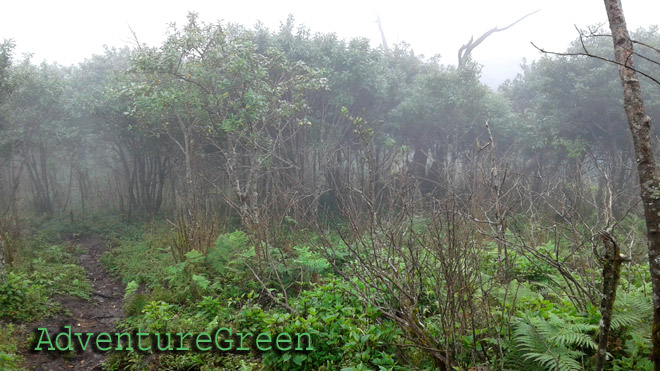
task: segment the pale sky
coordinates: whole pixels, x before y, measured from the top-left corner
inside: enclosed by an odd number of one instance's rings
[[[79,63],[93,54],[103,52],[103,45],[120,47],[132,43],[132,37],[129,27],[133,29],[142,43],[157,45],[162,41],[169,22],[183,24],[188,11],[198,12],[203,21],[222,20],[252,26],[259,20],[273,30],[286,20],[288,14],[293,14],[297,24],[303,24],[315,32],[336,32],[341,38],[368,37],[374,46],[380,46],[380,36],[375,19],[380,15],[389,45],[402,41],[408,42],[417,53],[429,57],[439,53],[443,64],[455,64],[459,47],[468,41],[471,35],[477,37],[494,26],[504,27],[529,12],[540,9],[537,13],[508,30],[492,35],[473,52],[474,59],[484,65],[482,81],[494,87],[504,80],[515,76],[522,58],[535,59],[540,55],[531,45],[530,41],[548,50],[563,51],[571,40],[577,37],[574,25],[584,27],[599,23],[607,26],[603,0],[444,0],[426,1],[412,0],[392,2],[382,1],[337,0],[324,2],[308,0],[304,1],[166,1],[118,0],[110,2],[90,1],[37,1],[23,0],[3,4],[3,10],[0,14],[0,39],[13,39],[17,44],[17,54],[32,53],[34,62],[49,61],[67,65]],[[622,0],[629,30],[660,23],[660,0]]]

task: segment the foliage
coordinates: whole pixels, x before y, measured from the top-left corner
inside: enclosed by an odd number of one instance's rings
[[[522,321],[517,325],[515,330],[516,342],[522,354],[522,359],[532,362],[534,366],[527,366],[531,368],[540,366],[547,370],[583,370],[582,361],[585,354],[574,348],[581,348],[595,350],[597,345],[588,333],[596,330],[597,326],[580,323],[574,323],[553,314],[549,314],[548,318],[538,317],[528,317],[526,321]]]
[[[51,299],[56,295],[71,295],[85,299],[89,299],[91,288],[87,280],[84,268],[75,263],[75,247],[67,246],[44,244],[39,238],[31,242],[31,256],[22,256],[18,264],[8,273],[6,283],[0,283],[0,317],[19,319],[28,321],[37,319],[51,313],[56,308]]]
[[[246,261],[254,256],[254,251],[249,245],[249,241],[247,235],[243,232],[238,230],[231,233],[219,235],[216,240],[213,249],[209,250],[208,257],[209,263],[217,274],[235,276],[240,274]]]
[[[0,43],[0,214],[4,282],[0,283],[0,318],[29,323],[54,311],[53,297],[67,294],[89,299],[91,288],[77,260],[76,240],[101,234],[112,246],[101,262],[124,281],[124,318],[119,327],[126,330],[200,332],[223,326],[251,332],[311,333],[314,351],[271,351],[240,354],[116,352],[106,365],[111,369],[178,369],[351,370],[456,369],[577,370],[591,368],[598,330],[600,289],[597,231],[611,226],[630,260],[624,268],[615,305],[609,350],[613,370],[649,369],[651,290],[644,222],[635,188],[634,164],[615,78],[616,66],[581,57],[544,57],[523,65],[521,75],[494,91],[480,82],[481,65],[470,62],[457,68],[419,55],[403,43],[386,50],[372,47],[367,39],[342,40],[335,34],[313,33],[290,18],[277,29],[202,22],[195,13],[182,25],[171,25],[162,45],[105,51],[77,66],[65,67],[15,59],[13,41]],[[17,329],[0,324],[0,368],[17,368]],[[569,45],[569,52],[585,48],[607,58],[612,50],[604,38],[589,37]],[[659,42],[657,27],[635,32],[643,56]],[[646,85],[649,113],[659,115],[658,86]],[[639,62],[639,68],[657,76],[658,66],[650,57]]]
[[[43,287],[35,286],[25,275],[17,275],[11,272],[7,276],[6,282],[0,284],[0,317],[5,318],[15,318],[25,320],[45,315],[50,308],[47,304],[47,299],[45,295]]]
[[[266,312],[258,308],[245,307],[239,314],[237,324],[244,328],[257,329],[261,328],[271,333],[301,333],[306,332],[312,335],[314,351],[302,353],[288,352],[281,353],[267,352],[262,355],[263,364],[271,369],[292,370],[323,369],[333,369],[340,367],[357,369],[388,368],[396,366],[396,362],[392,355],[394,351],[393,345],[401,336],[400,329],[382,318],[375,308],[364,307],[347,291],[351,290],[350,286],[338,280],[334,279],[304,292],[294,301],[293,306],[297,313],[293,315],[276,311]]]
[[[147,284],[152,285],[166,281],[168,277],[167,272],[163,271],[163,267],[168,265],[173,261],[169,247],[172,230],[163,225],[157,225],[153,232],[149,231],[152,226],[146,226],[142,229],[125,230],[126,233],[114,239],[115,248],[107,254],[102,257],[102,262],[108,267],[110,271],[120,275],[125,282],[135,281],[139,284]],[[142,237],[143,233],[146,238]]]
[[[18,332],[16,326],[12,324],[0,324],[0,368],[7,371],[20,370],[20,366],[22,361],[22,357],[19,353],[19,346],[17,334]]]

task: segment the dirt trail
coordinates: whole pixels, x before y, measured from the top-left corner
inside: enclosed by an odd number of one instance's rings
[[[100,236],[95,235],[77,238],[69,242],[79,244],[84,252],[78,258],[79,264],[87,270],[87,278],[92,287],[91,301],[69,296],[56,297],[55,300],[61,303],[64,312],[53,317],[42,320],[30,326],[31,331],[41,327],[47,327],[51,339],[66,326],[71,326],[71,332],[90,332],[96,334],[103,332],[111,333],[114,329],[115,322],[123,316],[122,308],[123,286],[120,280],[112,276],[104,269],[99,261],[105,250],[105,244]],[[107,357],[106,353],[91,350],[89,345],[84,352],[75,352],[61,353],[57,351],[44,351],[32,352],[24,354],[26,368],[30,370],[102,370],[102,361]]]

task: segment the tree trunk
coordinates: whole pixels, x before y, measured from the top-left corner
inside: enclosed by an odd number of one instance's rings
[[[1,281],[0,283],[5,284],[6,282],[6,271],[5,264],[6,266],[4,255],[5,255],[5,251],[4,247],[3,242],[4,241],[0,240],[0,269]]]
[[[602,316],[599,326],[599,336],[598,347],[595,365],[595,371],[602,371],[605,367],[608,344],[609,333],[618,283],[620,278],[621,265],[626,259],[620,254],[620,250],[618,245],[607,231],[601,231],[599,232],[604,248],[604,253],[602,258],[603,272],[602,270],[603,284],[602,295],[600,309]]]
[[[417,180],[419,187],[420,191],[422,195],[426,195],[430,194],[431,189],[432,185],[428,178],[427,169],[428,154],[426,148],[419,144],[414,146],[414,150],[412,162],[411,167],[411,172]]]
[[[654,316],[651,335],[653,348],[652,355],[655,370],[660,371],[660,183],[657,176],[656,164],[651,146],[650,133],[651,120],[647,115],[644,108],[639,80],[637,78],[633,62],[633,45],[629,36],[620,0],[604,0],[613,40],[616,61],[619,65],[619,71],[623,90],[624,106],[630,129],[632,134],[640,184],[641,197],[643,204],[647,230],[648,248],[648,254],[652,284]]]

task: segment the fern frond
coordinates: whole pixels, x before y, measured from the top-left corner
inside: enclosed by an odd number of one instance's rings
[[[592,349],[596,350],[598,346],[591,336],[583,333],[568,331],[568,332],[555,335],[557,336],[552,337],[552,341],[557,344],[568,347],[569,346],[574,346]]]
[[[653,308],[651,298],[644,296],[639,293],[622,293],[617,296],[614,308],[614,311],[611,322],[611,328],[614,330],[618,330],[624,327],[632,327],[643,323],[651,319],[653,315]]]
[[[516,337],[516,344],[522,358],[535,364],[547,370],[581,370],[582,366],[578,360],[585,355],[579,348],[597,349],[597,345],[589,333],[595,331],[597,326],[580,322],[573,322],[549,312],[548,318],[536,317],[528,317],[517,324],[514,333]]]
[[[540,365],[546,370],[577,371],[583,370],[580,363],[573,359],[568,357],[562,357],[559,355],[550,354],[546,352],[547,353],[529,353],[522,355],[526,359],[531,360]]]

